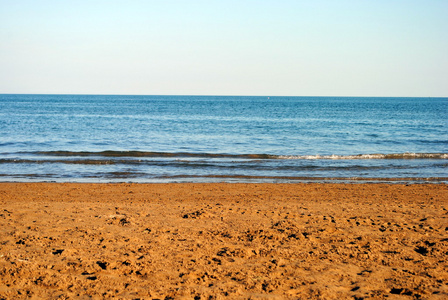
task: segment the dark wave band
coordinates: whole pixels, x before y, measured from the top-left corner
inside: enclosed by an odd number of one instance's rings
[[[116,151],[108,150],[106,151],[95,152],[81,151],[78,152],[74,151],[43,151],[35,152],[35,154],[51,156],[62,156],[69,157],[84,156],[117,157],[164,157],[168,158],[173,157],[192,157],[215,158],[234,158],[257,159],[275,159],[280,157],[276,155],[262,154],[226,154],[204,153],[173,152],[157,152],[135,151]]]
[[[83,151],[42,151],[28,153],[33,154],[52,156],[77,157],[136,157],[151,158],[155,157],[166,158],[180,158],[184,157],[209,158],[223,158],[246,159],[296,159],[309,160],[316,159],[339,160],[362,159],[448,159],[448,153],[401,153],[383,154],[379,153],[375,154],[339,155],[283,155],[261,154],[230,154],[208,153],[170,152],[157,152],[135,151],[115,151],[110,150],[106,151],[95,152]]]

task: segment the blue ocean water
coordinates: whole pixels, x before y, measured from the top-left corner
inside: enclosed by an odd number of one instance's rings
[[[268,97],[220,96],[143,96],[79,95],[0,95],[0,181],[113,182],[271,182],[322,181],[393,181],[416,182],[427,181],[448,182],[448,98]]]

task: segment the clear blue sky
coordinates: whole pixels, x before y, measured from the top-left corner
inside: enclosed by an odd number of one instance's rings
[[[448,0],[330,0],[326,1],[274,0],[265,1],[227,0],[158,0],[71,0],[0,0],[0,93],[129,94],[210,95],[277,95],[310,96],[448,96]]]

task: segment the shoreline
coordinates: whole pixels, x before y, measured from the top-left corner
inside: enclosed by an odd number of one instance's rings
[[[448,186],[444,183],[208,183],[42,183],[0,182],[0,299],[65,298],[180,299],[223,299],[272,298],[276,299],[319,298],[327,299],[408,296],[415,298],[448,298]]]
[[[175,175],[169,177],[132,180],[114,179],[96,179],[91,181],[80,178],[75,178],[69,181],[53,179],[44,180],[38,179],[34,180],[30,178],[19,180],[16,178],[11,178],[8,180],[0,180],[0,184],[7,183],[18,183],[25,184],[29,183],[44,184],[50,183],[57,184],[63,184],[67,183],[72,184],[149,184],[147,185],[156,184],[448,184],[448,177],[355,177],[315,177],[297,176],[293,177],[289,176],[260,176],[238,175],[229,176],[227,175],[212,175],[204,176],[200,175],[194,176]],[[9,177],[3,175],[3,179]]]

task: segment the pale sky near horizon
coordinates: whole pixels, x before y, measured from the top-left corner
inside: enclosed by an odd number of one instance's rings
[[[442,0],[327,0],[303,1],[297,0],[241,1],[229,0],[159,0],[86,0],[68,1],[46,0],[0,0],[0,93],[192,95],[383,96],[422,97],[448,97],[448,0]]]

